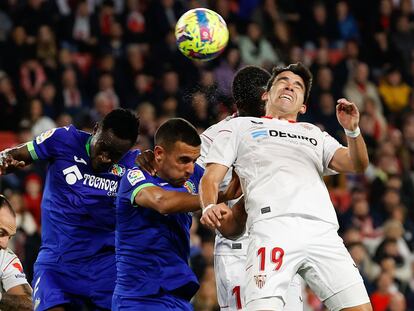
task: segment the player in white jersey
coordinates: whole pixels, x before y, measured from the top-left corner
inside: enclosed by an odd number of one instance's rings
[[[8,200],[2,195],[0,195],[0,282],[0,310],[18,310],[23,311],[28,310],[32,310],[31,295],[32,290],[26,279],[20,260],[17,257],[8,247],[8,241],[16,232],[16,221],[14,212]]]
[[[247,232],[239,238],[235,240],[231,240],[222,236],[219,231],[216,231],[214,263],[218,301],[221,309],[226,311],[243,310],[245,305],[244,301],[246,257],[247,253],[248,239]],[[215,137],[219,134],[222,129],[226,129],[228,121],[238,116],[248,116],[259,117],[264,115],[264,103],[261,98],[266,89],[266,85],[271,75],[265,70],[255,66],[247,66],[237,72],[234,78],[232,88],[233,95],[238,110],[237,114],[227,118],[210,127],[200,135],[202,141],[201,154],[197,161],[200,166],[205,167],[205,161],[206,157]],[[303,305],[301,297],[301,285],[300,278],[296,277],[291,283],[289,287],[287,303],[284,310],[299,310],[303,309]],[[224,191],[227,187],[232,177],[231,169],[230,168],[220,186],[220,190]],[[228,206],[232,206],[231,201]]]
[[[336,215],[323,180],[323,175],[339,172],[363,172],[368,164],[368,157],[364,141],[359,130],[359,113],[356,105],[344,99],[338,100],[337,117],[347,136],[348,147],[343,147],[327,133],[308,123],[296,123],[297,114],[306,112],[306,103],[310,92],[312,75],[302,64],[293,64],[286,67],[276,67],[263,97],[267,102],[266,110],[268,118],[238,118],[230,120],[214,141],[206,160],[207,165],[200,189],[203,212],[202,223],[212,228],[218,228],[226,236],[243,229],[243,223],[237,223],[243,213],[242,209],[230,209],[223,204],[216,205],[218,186],[232,165],[239,176],[244,195],[249,235],[246,294],[246,310],[281,310],[286,301],[287,288],[293,276],[298,272],[330,310],[368,311],[372,308],[360,274],[337,232],[338,226]]]

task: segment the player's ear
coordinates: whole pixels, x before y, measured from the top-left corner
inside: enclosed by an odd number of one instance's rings
[[[99,127],[98,123],[95,123],[93,130],[93,134],[94,136],[97,132]]]
[[[305,114],[307,110],[307,105],[305,104],[303,104],[300,109],[299,112],[299,114]]]
[[[261,98],[263,101],[267,101],[269,97],[268,92],[266,91],[262,94]]]
[[[158,162],[162,160],[164,156],[165,152],[165,150],[162,146],[156,145],[154,149],[154,157],[156,162]]]

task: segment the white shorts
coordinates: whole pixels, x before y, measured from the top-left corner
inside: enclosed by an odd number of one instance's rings
[[[215,255],[214,261],[216,281],[218,302],[221,310],[224,311],[229,311],[244,310],[245,306],[245,273],[247,256],[239,255]],[[296,275],[289,285],[287,296],[286,304],[283,310],[288,311],[292,311],[303,310],[302,289],[300,276]]]
[[[249,306],[258,305],[265,310],[281,310],[280,307],[265,306],[265,300],[275,305],[270,298],[274,297],[286,304],[288,287],[295,273],[300,274],[319,298],[323,301],[349,288],[357,288],[359,292],[355,292],[355,299],[348,300],[349,307],[370,302],[364,286],[361,294],[360,285],[363,281],[358,269],[344,245],[342,240],[337,233],[337,229],[335,225],[314,219],[297,216],[281,216],[254,222],[249,231],[250,237],[248,249],[246,289],[245,296],[247,310],[256,310]],[[335,309],[335,302],[328,307]]]

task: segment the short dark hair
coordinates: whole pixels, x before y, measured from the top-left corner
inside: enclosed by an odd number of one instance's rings
[[[13,216],[14,217],[16,217],[16,214],[13,208],[12,207],[11,203],[9,201],[4,195],[0,194],[0,209],[5,208],[7,208],[9,211]]]
[[[291,64],[285,67],[284,66],[280,66],[274,67],[272,71],[272,75],[267,85],[267,91],[269,91],[272,86],[274,81],[279,74],[285,71],[290,71],[295,74],[300,76],[303,80],[305,84],[304,105],[308,102],[312,85],[313,76],[309,69],[301,63],[297,63]]]
[[[199,135],[195,127],[191,123],[184,119],[180,118],[171,118],[163,123],[157,130],[155,134],[155,144],[161,146],[166,149],[170,149],[175,143],[179,141],[183,142],[188,145],[196,147],[201,145],[201,140]]]
[[[261,97],[266,90],[266,86],[271,76],[269,72],[262,68],[255,66],[246,66],[238,71],[235,75],[233,80],[232,87],[232,91],[236,106],[240,110],[246,111],[250,111],[262,103]]]
[[[103,131],[112,130],[115,136],[121,139],[125,139],[129,140],[133,145],[137,140],[139,132],[139,118],[132,112],[126,109],[119,108],[114,110],[107,114],[101,122],[101,126]]]

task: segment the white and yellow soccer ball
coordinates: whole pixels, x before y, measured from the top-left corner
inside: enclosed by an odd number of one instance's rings
[[[194,60],[204,61],[208,61],[216,57],[222,53],[228,43],[229,35],[226,23],[222,17],[217,13],[211,10],[204,8],[197,8],[188,11],[181,16],[176,25],[175,31],[176,41],[179,50],[187,57]]]

